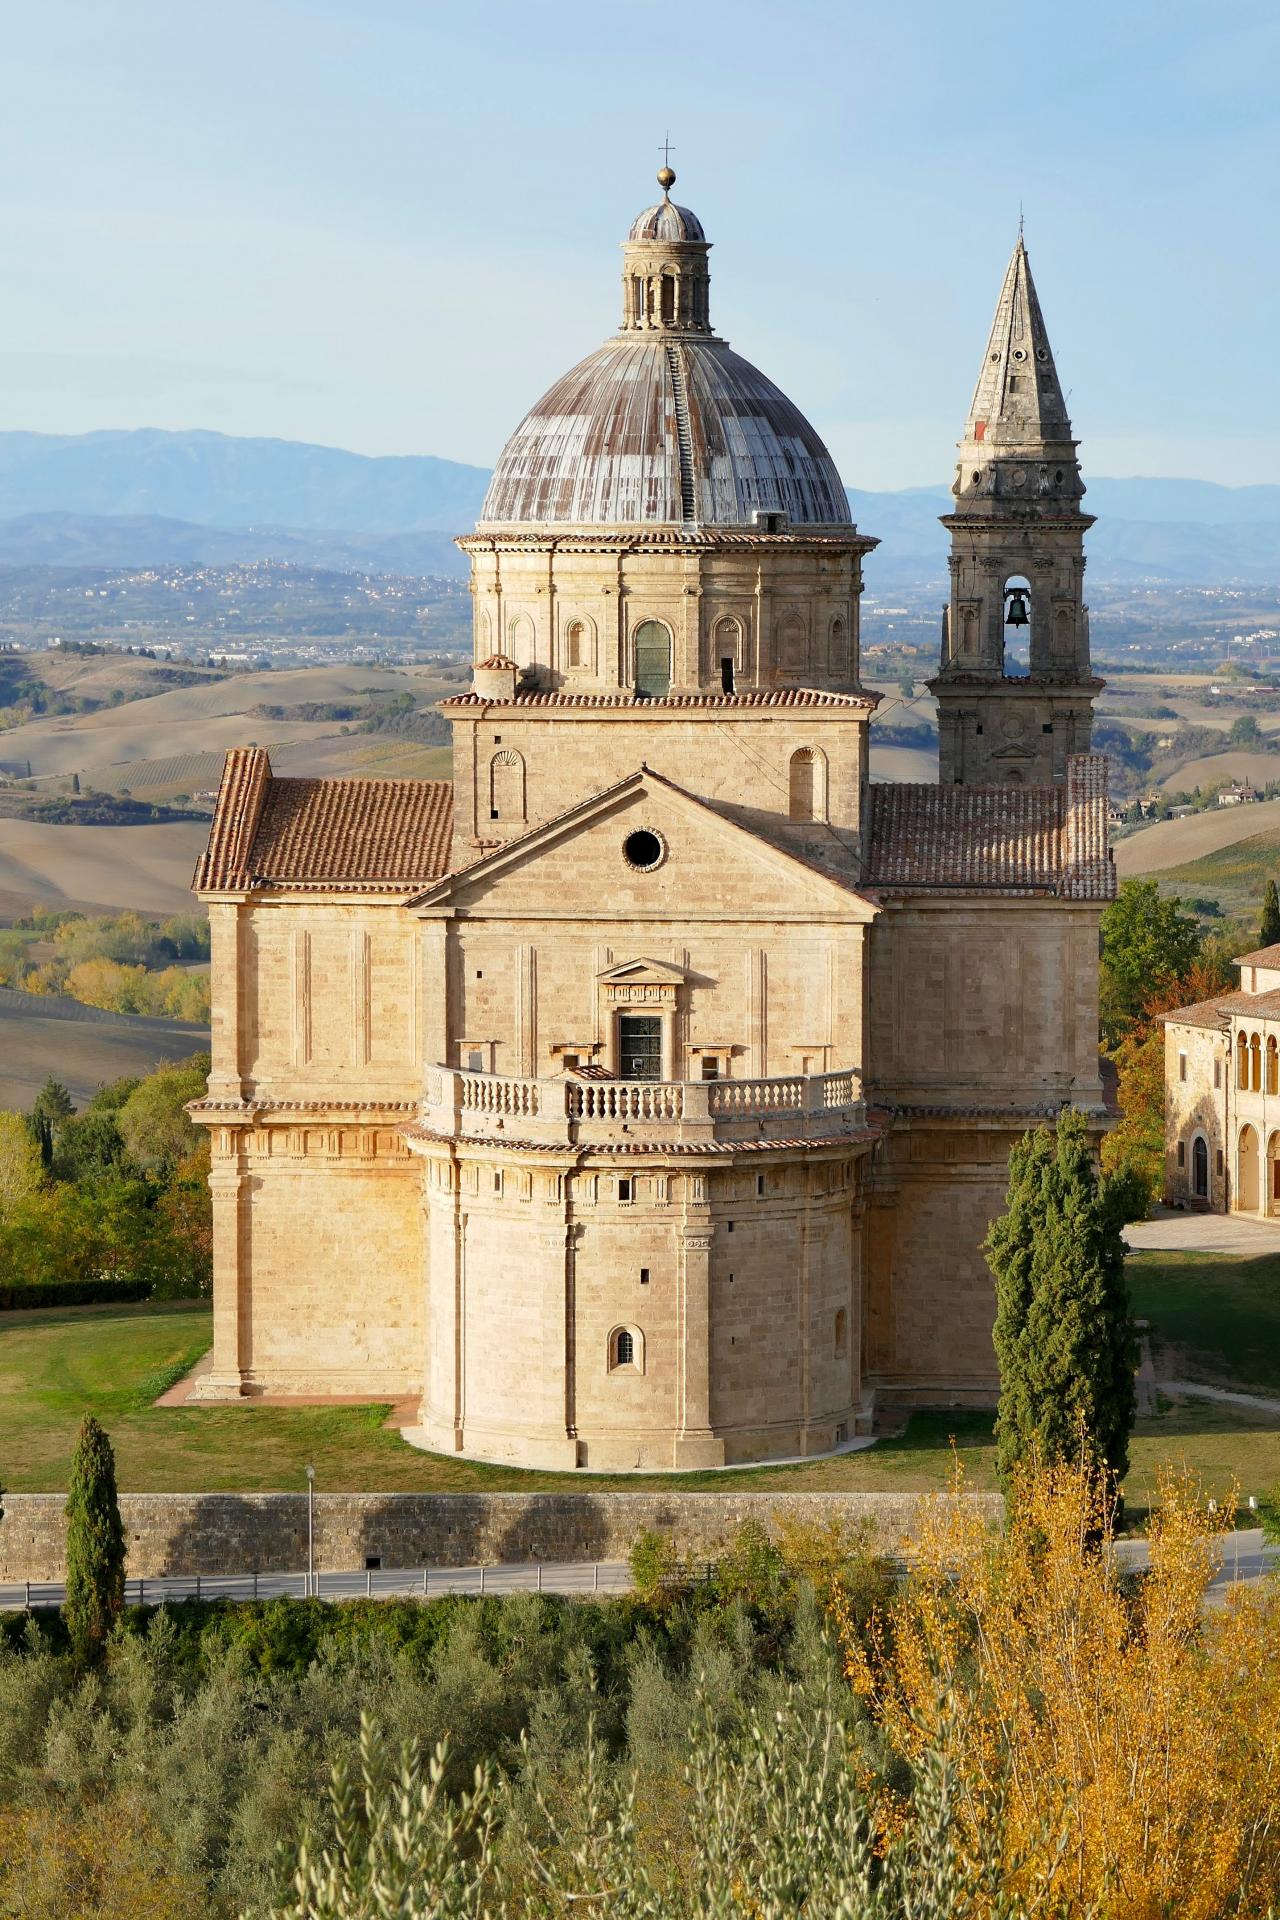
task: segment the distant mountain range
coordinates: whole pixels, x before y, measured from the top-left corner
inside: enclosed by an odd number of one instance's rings
[[[0,431],[0,565],[135,567],[168,562],[222,564],[273,557],[340,569],[459,574],[466,567],[451,538],[475,523],[489,476],[485,469],[423,455],[370,457],[306,443],[147,429],[60,436]],[[1197,480],[1096,478],[1089,482],[1087,505],[1100,519],[1089,539],[1091,577],[1112,583],[1147,578],[1177,584],[1280,584],[1280,485],[1229,488]],[[848,490],[858,525],[882,541],[868,572],[877,588],[945,578],[946,537],[936,520],[952,503],[945,487],[888,492]]]

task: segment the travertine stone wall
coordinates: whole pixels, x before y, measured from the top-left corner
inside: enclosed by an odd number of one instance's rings
[[[236,973],[224,962],[215,966],[215,1025],[225,1033],[234,982],[242,1012],[236,1070],[246,1093],[297,1100],[341,1093],[368,1101],[417,1098],[421,1090],[422,1037],[430,1015],[423,1003],[442,988],[424,968],[421,929],[401,904],[301,899],[251,902],[239,910],[239,947]]]
[[[518,1464],[614,1470],[705,1466],[825,1452],[856,1429],[860,1406],[859,1321],[861,1239],[856,1198],[866,1140],[807,1153],[722,1150],[711,1164],[640,1147],[625,1157],[432,1143],[427,1150],[430,1233],[428,1346],[432,1360],[422,1428],[428,1445]],[[617,1365],[613,1341],[624,1328],[632,1337],[633,1360]]]
[[[990,1223],[1004,1208],[1009,1150],[1031,1120],[1019,1124],[915,1119],[898,1124],[876,1162],[867,1211],[865,1368],[878,1402],[941,1406],[990,1405],[999,1386],[993,1345],[994,1283],[981,1248]]]
[[[512,657],[522,669],[536,669],[542,684],[574,692],[617,692],[634,684],[634,634],[645,621],[660,620],[672,635],[672,685],[677,692],[721,686],[721,659],[731,656],[738,690],[783,685],[850,688],[857,685],[861,550],[867,543],[857,535],[807,542],[791,534],[775,540],[760,535],[731,547],[660,542],[638,548],[624,535],[559,534],[548,538],[473,535],[462,543],[471,558],[476,663],[496,652]]]
[[[1165,1199],[1172,1203],[1194,1201],[1194,1144],[1198,1135],[1206,1140],[1208,1181],[1207,1205],[1214,1211],[1226,1211],[1232,1202],[1228,1124],[1228,1100],[1234,1100],[1240,1120],[1252,1119],[1263,1142],[1269,1137],[1263,1117],[1245,1109],[1263,1106],[1267,1095],[1238,1092],[1233,1085],[1234,1063],[1231,1035],[1212,1028],[1184,1026],[1170,1022],[1165,1029]],[[1280,1101],[1273,1095],[1269,1101],[1276,1116],[1280,1116]]]
[[[460,868],[645,765],[716,807],[738,823],[851,878],[857,873],[867,772],[867,711],[856,706],[674,709],[580,709],[497,703],[482,712],[470,707],[454,709],[454,868]],[[801,751],[818,754],[816,819],[791,821],[792,758]],[[512,754],[520,761],[507,786]],[[494,771],[500,755],[507,775]]]
[[[535,1560],[623,1560],[639,1535],[650,1527],[673,1539],[680,1553],[699,1558],[715,1557],[743,1521],[753,1518],[772,1530],[785,1518],[820,1525],[834,1518],[866,1526],[886,1549],[911,1536],[919,1522],[919,1497],[892,1493],[734,1493],[730,1479],[724,1491],[620,1493],[318,1494],[315,1501],[316,1565],[321,1571],[362,1569],[367,1556],[379,1556],[384,1567],[459,1566]],[[307,1505],[305,1493],[224,1494],[122,1495],[129,1577],[300,1571],[306,1567]],[[5,1495],[5,1518],[0,1524],[0,1582],[61,1579],[65,1572],[65,1494]],[[1000,1496],[967,1495],[996,1527],[1003,1516]]]
[[[1071,1099],[1079,1105],[1101,1105],[1097,1025],[1100,903],[994,896],[959,899],[933,895],[895,899],[875,924],[869,943],[868,1098],[909,1106],[1038,1108]]]

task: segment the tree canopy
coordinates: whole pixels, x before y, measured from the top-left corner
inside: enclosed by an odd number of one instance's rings
[[[1187,974],[1201,954],[1202,936],[1195,916],[1184,911],[1180,897],[1163,897],[1155,879],[1131,879],[1124,881],[1101,917],[1103,945],[1100,979],[1100,1006],[1103,1028],[1109,1042],[1114,1043],[1141,1012],[1150,994]]]

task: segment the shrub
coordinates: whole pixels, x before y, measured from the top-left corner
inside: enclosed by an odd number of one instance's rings
[[[97,1656],[123,1607],[126,1551],[117,1495],[114,1455],[109,1439],[93,1415],[87,1415],[82,1423],[72,1462],[66,1512],[68,1522],[64,1617],[73,1648],[82,1660]]]

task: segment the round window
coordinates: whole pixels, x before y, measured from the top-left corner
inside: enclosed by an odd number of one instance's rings
[[[639,829],[627,835],[623,845],[624,858],[631,867],[643,871],[650,870],[661,864],[666,850],[663,841],[657,833],[647,829]]]

